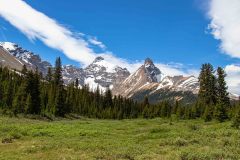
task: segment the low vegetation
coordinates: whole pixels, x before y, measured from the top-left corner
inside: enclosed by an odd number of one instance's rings
[[[214,121],[210,122],[205,122],[202,120],[180,120],[159,119],[161,118],[147,120],[143,119],[127,120],[105,120],[83,119],[73,120],[63,119],[50,122],[42,120],[37,120],[21,118],[16,118],[0,117],[0,137],[1,141],[0,148],[0,159],[25,159],[91,159],[107,159],[111,160],[116,159],[136,160],[145,159],[201,160],[224,159],[240,159],[240,131],[231,127],[231,123],[227,122],[219,123]]]

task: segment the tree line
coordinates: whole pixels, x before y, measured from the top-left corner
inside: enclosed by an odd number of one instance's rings
[[[99,87],[94,91],[90,91],[88,85],[80,87],[79,86],[78,78],[74,82],[68,85],[64,85],[62,74],[62,66],[60,56],[56,60],[54,68],[49,68],[47,75],[43,77],[37,67],[34,71],[28,70],[24,64],[22,71],[13,71],[5,67],[0,67],[0,106],[3,113],[16,115],[21,114],[34,114],[49,117],[54,116],[58,116],[62,117],[68,114],[75,114],[85,116],[92,118],[117,119],[132,118],[142,117],[144,118],[165,117],[170,117],[174,115],[181,119],[188,119],[203,118],[206,122],[215,119],[221,122],[231,119],[234,119],[234,124],[240,124],[240,116],[239,103],[231,103],[229,97],[227,85],[225,80],[226,74],[224,70],[220,67],[215,71],[212,65],[208,63],[202,65],[199,77],[199,90],[198,99],[195,103],[186,105],[181,103],[181,101],[163,101],[157,104],[150,104],[147,97],[140,103],[136,102],[129,98],[125,98],[121,96],[113,96],[110,89],[107,89],[103,94]]]

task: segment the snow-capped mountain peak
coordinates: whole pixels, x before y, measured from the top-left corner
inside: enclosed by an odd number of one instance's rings
[[[110,88],[114,85],[118,84],[119,83],[123,80],[127,78],[130,74],[128,70],[126,68],[122,68],[105,60],[103,57],[96,57],[96,59],[88,66],[84,69],[85,77],[85,84],[87,84],[91,87],[90,88],[96,89],[97,86],[104,88],[110,87]]]
[[[100,57],[96,57],[95,60],[86,68],[90,68],[97,72],[101,71],[105,71],[111,73],[112,73],[116,72],[116,68],[120,66],[118,66],[105,60],[103,57],[99,56]]]
[[[118,95],[119,94],[127,97],[131,97],[132,94],[144,86],[148,85],[146,84],[156,83],[162,80],[162,74],[160,70],[154,65],[153,61],[149,58],[147,58],[144,63],[137,71],[132,74],[121,83],[120,86],[115,86],[113,89],[113,93]]]
[[[52,67],[50,63],[46,61],[42,61],[42,60],[38,54],[34,54],[34,53],[24,49],[20,46],[14,43],[8,42],[0,42],[0,46],[6,50],[12,55],[15,57],[27,66],[28,68],[33,69],[36,67],[44,74],[46,74],[49,67]]]
[[[145,69],[148,76],[150,82],[160,82],[162,80],[163,76],[162,72],[155,66],[153,62],[150,58],[146,58],[145,61],[144,65],[143,66]]]
[[[5,49],[9,51],[12,50],[17,50],[15,49],[19,46],[17,44],[10,42],[0,42],[0,46],[1,46]]]

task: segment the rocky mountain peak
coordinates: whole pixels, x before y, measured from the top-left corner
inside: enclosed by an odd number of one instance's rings
[[[160,70],[154,65],[153,61],[149,58],[147,58],[144,63],[137,71],[132,74],[122,82],[119,86],[115,86],[113,89],[113,94],[119,95],[118,94],[122,95],[126,97],[131,97],[131,95],[133,95],[135,91],[139,90],[139,88],[140,88],[151,83],[155,83],[160,82],[162,78],[162,74]]]
[[[18,46],[18,45],[14,43],[10,42],[0,42],[0,46],[9,51],[10,50],[14,50],[19,47]]]
[[[156,67],[153,62],[150,58],[146,58],[144,65],[144,68],[148,77],[150,83],[151,82],[159,82],[161,81],[163,77],[161,71],[160,72],[159,68]]]
[[[17,44],[9,42],[0,42],[0,46],[7,51],[13,56],[17,58],[20,62],[24,64],[30,69],[34,69],[36,67],[44,74],[46,74],[49,67],[52,67],[50,63],[46,61],[43,61],[39,55],[32,52],[24,49],[20,46]]]
[[[150,65],[154,65],[152,60],[150,58],[146,58],[144,64],[146,66]]]
[[[99,62],[104,60],[104,58],[100,56],[98,56],[98,58],[97,56],[93,62],[94,63]]]

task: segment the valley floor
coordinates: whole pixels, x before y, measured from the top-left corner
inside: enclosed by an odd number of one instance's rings
[[[191,159],[197,160],[204,159],[240,159],[240,131],[235,129],[231,128],[231,122],[220,123],[214,122],[206,123],[201,120],[173,121],[166,119],[158,119],[146,120],[142,119],[130,120],[95,120],[91,119],[73,120],[64,120],[49,122],[19,118],[14,118],[0,117],[0,159],[22,159],[26,160],[31,159],[78,159],[82,160],[89,159],[102,159],[106,160],[123,159],[155,159],[159,160],[164,159],[180,159],[184,160]]]

